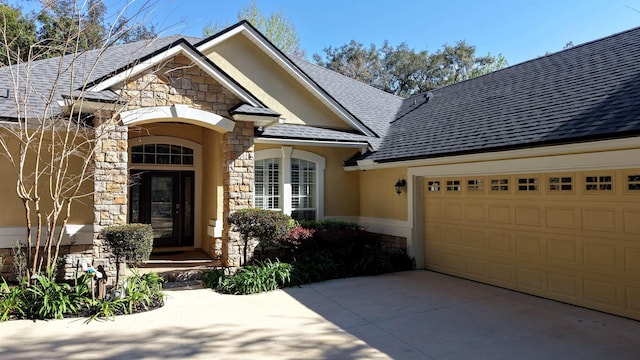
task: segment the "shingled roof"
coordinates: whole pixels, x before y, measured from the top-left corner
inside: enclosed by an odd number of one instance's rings
[[[640,135],[640,27],[519,64],[482,76],[432,91],[429,96],[423,95],[407,99],[399,116],[392,124],[378,151],[367,158],[380,162],[427,158],[556,144],[570,143],[598,139],[627,137]]]
[[[49,94],[52,85],[58,76],[56,92],[53,101],[59,100],[77,90],[83,85],[95,81],[108,75],[113,72],[178,41],[185,41],[183,36],[175,35],[162,38],[108,47],[103,50],[99,49],[88,51],[77,56],[57,57],[30,62],[27,69],[25,64],[10,66],[0,67],[0,89],[8,89],[12,92],[17,90],[24,94],[30,94],[22,109],[16,109],[15,101],[8,100],[0,101],[0,114],[6,118],[15,118],[17,112],[21,111],[21,117],[43,116],[48,106],[48,116],[53,116],[60,110],[56,103],[48,104],[45,98],[40,96]],[[28,83],[31,88],[29,92],[25,91],[28,73]],[[59,66],[61,62],[61,70],[59,74]]]

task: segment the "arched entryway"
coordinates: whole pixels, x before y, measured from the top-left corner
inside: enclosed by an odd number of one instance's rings
[[[154,230],[154,247],[201,247],[202,207],[202,146],[190,140],[166,136],[145,136],[132,139],[129,144],[129,176],[130,180],[129,197],[129,222],[150,223]]]

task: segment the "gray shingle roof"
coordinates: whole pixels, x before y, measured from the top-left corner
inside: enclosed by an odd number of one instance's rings
[[[319,85],[340,104],[369,128],[380,137],[386,135],[389,125],[395,118],[403,102],[402,98],[396,96],[335,72],[308,62],[299,58],[291,57],[291,61]]]
[[[393,123],[378,152],[370,155],[370,160],[385,161],[433,157],[474,152],[483,152],[586,140],[640,135],[640,27],[510,67],[473,79],[432,91],[433,97],[426,102],[416,97],[405,100],[405,115],[401,116]]]
[[[266,128],[260,133],[256,134],[256,137],[261,138],[280,138],[306,140],[330,141],[343,142],[359,142],[365,144],[377,145],[380,139],[344,131],[307,126],[303,125],[287,124],[280,124],[275,126]]]
[[[275,111],[267,108],[255,107],[247,104],[243,104],[230,111],[231,114],[243,114],[252,115],[265,116],[278,117],[281,115]]]
[[[55,101],[60,100],[63,95],[68,95],[88,82],[92,82],[104,77],[116,70],[135,62],[139,59],[183,38],[180,34],[153,40],[143,41],[109,47],[102,52],[98,49],[85,52],[77,56],[65,56],[35,61],[28,64],[28,69],[22,64],[15,66],[7,66],[0,68],[0,89],[10,89],[10,99],[0,99],[0,113],[5,117],[16,117],[16,112],[20,111],[23,117],[42,116],[49,105],[48,116],[52,116],[60,110]],[[21,109],[17,109],[12,97],[16,89],[22,94],[28,94],[25,106]],[[55,95],[52,99],[54,103],[49,103],[47,98],[53,83],[60,74]],[[27,86],[31,90],[26,92]],[[62,70],[58,71],[59,65]]]

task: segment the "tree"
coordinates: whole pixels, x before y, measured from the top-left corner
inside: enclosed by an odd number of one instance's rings
[[[237,17],[237,21],[247,20],[272,42],[281,50],[286,53],[301,58],[305,57],[305,52],[301,47],[299,38],[295,27],[286,17],[282,12],[271,12],[267,17],[260,11],[253,0],[249,5],[240,10]],[[203,36],[206,37],[210,36],[229,26],[228,24],[215,23],[206,25],[203,29]]]
[[[0,66],[11,64],[21,60],[27,59],[29,55],[29,46],[37,41],[36,32],[36,27],[34,19],[24,16],[20,8],[14,7],[4,2],[0,2],[0,17],[2,20],[2,26],[0,29],[0,37],[2,42],[5,46],[3,50],[0,54]]]
[[[104,115],[84,114],[81,108],[90,76],[109,47],[115,44],[120,33],[108,33],[98,41],[83,33],[86,27],[70,25],[66,28],[49,22],[44,32],[56,36],[46,40],[30,44],[26,58],[19,56],[13,57],[16,61],[0,68],[0,76],[4,87],[9,86],[9,98],[3,101],[5,121],[0,130],[0,152],[3,169],[15,173],[15,190],[24,210],[24,225],[26,230],[25,245],[27,267],[22,277],[30,280],[33,274],[42,274],[52,278],[57,264],[64,233],[72,212],[83,199],[93,195],[94,159],[98,147],[105,134],[103,126],[93,126],[93,118],[109,124],[115,121],[108,111]],[[81,24],[90,9],[79,7],[77,2],[64,2],[72,7],[64,16],[64,24]],[[67,95],[68,103],[58,107],[62,95]],[[5,35],[3,48],[9,48],[11,39]],[[99,49],[91,51],[86,50],[89,43]],[[40,59],[49,58],[44,67]]]
[[[324,55],[314,54],[313,59],[317,64],[358,80],[385,91],[401,96],[408,96],[485,74],[507,66],[507,61],[501,54],[495,57],[490,54],[480,57],[475,55],[475,46],[470,45],[463,41],[458,42],[452,46],[446,44],[435,53],[429,54],[426,50],[418,51],[410,48],[405,42],[395,47],[391,46],[386,41],[380,49],[373,44],[367,48],[354,40],[347,44],[337,48],[330,47],[323,49]]]

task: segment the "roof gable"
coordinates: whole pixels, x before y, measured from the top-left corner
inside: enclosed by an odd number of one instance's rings
[[[277,64],[281,68],[289,74],[311,94],[352,128],[368,136],[376,136],[378,134],[345,107],[311,77],[306,74],[299,66],[267,39],[249,23],[245,20],[209,38],[202,41],[195,45],[200,52],[206,53],[216,46],[236,36],[242,35],[248,39]]]

